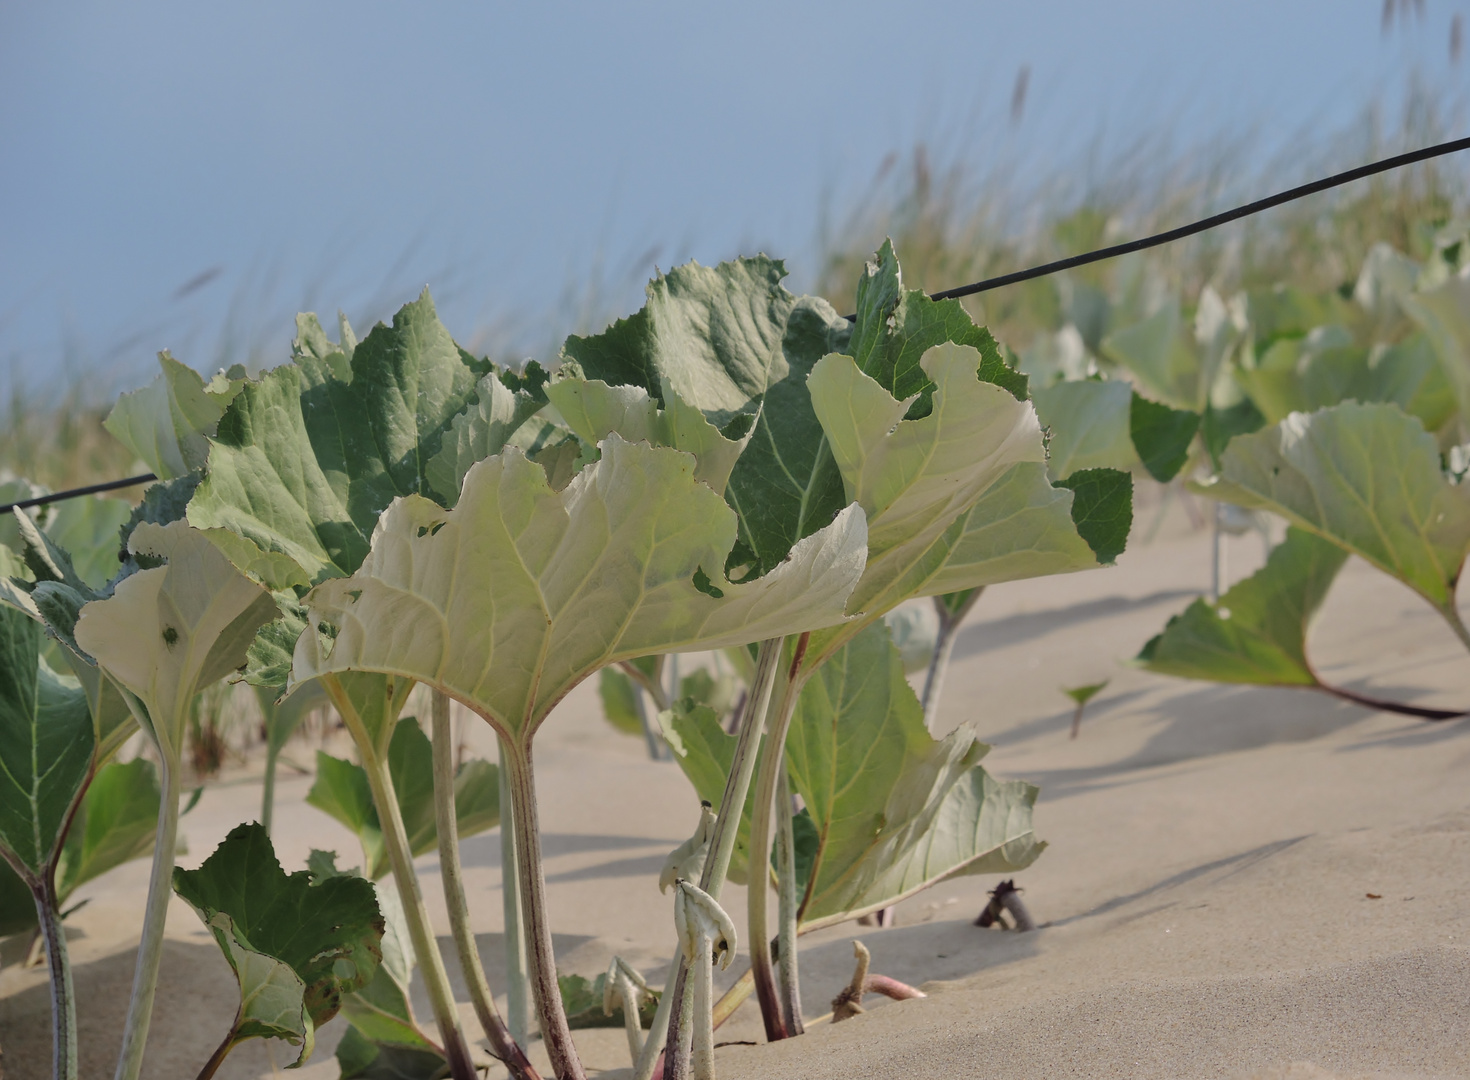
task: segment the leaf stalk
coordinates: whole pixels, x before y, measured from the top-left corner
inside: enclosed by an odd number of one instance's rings
[[[514,1080],[540,1080],[539,1075],[500,1017],[491,994],[470,923],[459,853],[454,785],[455,769],[448,695],[433,689],[431,703],[432,725],[431,738],[437,833],[445,901],[462,970],[476,1015],[490,1045],[492,1054],[505,1065]]]

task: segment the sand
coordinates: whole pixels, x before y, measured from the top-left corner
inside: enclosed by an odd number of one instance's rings
[[[1224,687],[1162,678],[1119,665],[1209,582],[1209,538],[1174,514],[1153,544],[1136,544],[1115,570],[993,587],[960,636],[940,721],[944,729],[968,721],[995,747],[986,763],[994,774],[1039,782],[1036,831],[1052,845],[1017,881],[1041,929],[1027,934],[971,926],[996,878],[957,878],[902,904],[893,928],[838,926],[803,939],[803,1010],[820,1018],[851,974],[853,937],[872,949],[873,970],[924,987],[928,998],[900,1004],[869,997],[866,1014],[775,1045],[726,1045],[716,1052],[721,1078],[898,1076],[1097,1077],[1470,1077],[1470,720],[1434,725],[1360,709],[1311,692]],[[669,900],[655,888],[661,860],[693,827],[697,804],[676,766],[648,761],[641,742],[615,733],[600,720],[594,693],[584,686],[553,717],[536,745],[551,916],[561,969],[596,975],[616,952],[660,979],[674,947]],[[1425,704],[1470,706],[1470,661],[1436,615],[1403,587],[1354,560],[1330,598],[1311,645],[1324,676],[1361,690]],[[80,1005],[84,1077],[110,1077],[126,1003],[147,866],[136,862],[89,886],[90,904],[71,919],[71,947]],[[175,899],[145,1075],[163,1080],[193,1076],[227,1027],[236,1002],[227,966],[189,908]],[[9,1080],[49,1076],[49,1010],[44,971],[20,969],[12,941],[0,977],[0,1043]],[[258,813],[258,762],[233,767],[181,824],[195,866],[234,824]],[[287,774],[280,783],[277,845],[288,869],[299,869],[310,847],[335,848],[349,864],[359,859],[355,839],[302,801],[311,779]],[[502,969],[497,833],[464,842],[478,941],[493,983]],[[270,1076],[290,1060],[283,1045],[257,1042],[239,1048],[218,1075],[239,1080]],[[627,1055],[620,1029],[576,1033],[590,1070],[626,1075]],[[1112,678],[1088,709],[1079,740],[1066,738],[1072,709],[1058,687]],[[419,870],[451,969],[456,966],[438,891],[437,858],[423,858]],[[343,1024],[326,1025],[302,1080],[336,1078],[331,1052]],[[749,1003],[717,1035],[717,1042],[760,1042],[760,1017]],[[1230,541],[1234,578],[1261,562],[1258,539]],[[476,753],[493,754],[486,731],[466,728]],[[731,890],[728,908],[744,931],[743,890]],[[314,747],[296,742],[287,754],[307,765]]]

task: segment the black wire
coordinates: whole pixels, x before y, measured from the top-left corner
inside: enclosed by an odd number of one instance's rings
[[[930,294],[930,300],[941,300],[969,296],[1175,241],[1304,197],[1380,173],[1470,148],[1470,138],[1462,138],[1398,155],[1299,186],[1183,226],[1140,239],[1104,248],[973,283]],[[857,315],[847,315],[846,320],[854,321]]]
[[[1380,173],[1470,148],[1470,136],[1398,155],[1299,186],[1177,228],[1125,243],[1108,247],[1004,275],[930,294],[930,300],[941,300],[969,296],[1178,240],[1304,197]],[[132,486],[158,479],[150,473],[124,479],[72,489],[0,506],[0,513],[42,505],[90,494]],[[849,321],[857,319],[855,314],[844,317]]]
[[[43,505],[76,497],[128,487],[152,481],[158,478],[152,472],[127,478],[95,484],[45,495],[26,500],[0,505],[0,514],[7,513],[14,509],[23,509]]]

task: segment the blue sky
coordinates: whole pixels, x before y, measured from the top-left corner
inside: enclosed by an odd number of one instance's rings
[[[810,270],[823,207],[844,207],[863,193],[884,156],[924,142],[975,165],[1038,177],[1077,166],[1089,147],[1116,153],[1147,133],[1168,132],[1177,147],[1216,147],[1223,136],[1250,135],[1256,161],[1240,163],[1243,175],[1314,133],[1344,128],[1373,100],[1391,107],[1414,73],[1448,103],[1461,103],[1470,60],[1449,64],[1449,22],[1470,0],[1431,0],[1383,33],[1380,0],[1110,0],[847,3],[389,4],[379,2],[43,4],[0,1],[0,386],[54,387],[75,380],[106,394],[145,381],[160,347],[207,371],[230,359],[284,360],[294,310],[346,311],[357,323],[385,316],[429,283],[455,336],[545,351],[577,313],[589,280],[606,283],[592,307],[624,313],[639,305],[638,283],[658,265],[766,250]],[[1007,115],[1021,67],[1030,68],[1026,112],[1018,126]]]

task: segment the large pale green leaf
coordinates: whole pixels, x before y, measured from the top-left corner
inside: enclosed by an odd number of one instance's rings
[[[561,493],[552,491],[542,470],[513,449],[473,466],[453,511],[413,495],[394,502],[378,525],[372,552],[354,577],[323,583],[307,596],[313,622],[297,644],[292,677],[301,681],[328,672],[366,670],[411,677],[457,697],[516,741],[527,740],[554,705],[584,677],[614,661],[661,652],[715,648],[829,625],[842,619],[842,607],[861,569],[867,535],[861,510],[848,509],[827,529],[795,547],[789,560],[758,581],[732,585],[721,571],[737,532],[734,514],[710,488],[693,480],[693,459],[674,450],[631,444],[612,434],[601,445],[601,460],[584,468]]]
[[[430,493],[429,463],[439,454],[454,417],[464,410],[487,366],[462,352],[439,321],[427,292],[396,315],[392,327],[378,325],[350,354],[335,352],[322,359],[298,343],[296,362],[276,369],[244,387],[221,420],[211,447],[205,479],[189,504],[189,522],[199,528],[224,530],[255,550],[287,556],[308,582],[352,573],[366,554],[377,517],[396,495]],[[283,569],[266,582],[277,589],[296,582]],[[243,566],[249,561],[238,543],[228,545],[230,556]]]
[[[174,890],[192,905],[216,939],[239,980],[241,1002],[232,1027],[232,1044],[256,1037],[280,1038],[301,1047],[297,1065],[311,1056],[315,1030],[337,1014],[344,996],[369,984],[382,958],[380,943],[385,927],[371,883],[348,875],[317,881],[307,870],[287,875],[277,860],[265,829],[256,823],[237,826],[197,870],[174,869]]]
[[[317,777],[305,801],[338,820],[357,835],[364,851],[366,875],[376,881],[390,870],[379,818],[373,802],[366,772],[359,766],[319,751],[317,757]],[[432,767],[432,746],[413,717],[399,720],[387,752],[390,773],[412,853],[415,857],[436,849],[437,843]],[[454,782],[457,831],[461,839],[486,831],[499,823],[499,768],[478,758],[460,764]]]
[[[786,273],[783,262],[760,256],[722,263],[712,269],[693,262],[660,275],[648,284],[646,307],[594,337],[569,337],[562,350],[565,357],[576,362],[582,376],[616,386],[639,386],[661,403],[665,386],[686,404],[700,411],[716,427],[724,431],[739,415],[753,416],[768,388],[787,374],[781,345],[796,298],[779,284]]]
[[[1435,287],[1419,293],[1410,293],[1399,297],[1402,308],[1422,329],[1432,343],[1444,373],[1457,398],[1462,419],[1470,422],[1470,267]]]
[[[500,452],[517,432],[547,402],[543,389],[545,374],[538,364],[532,363],[534,378],[523,387],[513,389],[507,386],[500,372],[492,372],[482,377],[475,388],[474,399],[466,410],[454,418],[438,452],[429,461],[425,470],[426,479],[445,505],[453,506],[457,500],[464,475],[475,462]]]
[[[224,411],[243,383],[243,368],[219,375],[207,383],[195,370],[177,361],[166,351],[158,354],[161,372],[147,387],[122,395],[104,422],[104,427],[163,480],[179,477],[203,466],[208,451],[207,436],[212,435]]]
[[[1439,609],[1450,612],[1460,570],[1470,546],[1470,490],[1450,484],[1443,475],[1436,443],[1419,422],[1392,405],[1348,403],[1306,414],[1296,413],[1262,431],[1233,438],[1222,458],[1221,478],[1208,489],[1213,496],[1243,505],[1272,510],[1298,526],[1321,535],[1403,581]]]
[[[731,472],[749,440],[750,433],[739,439],[727,439],[699,410],[683,402],[673,388],[666,386],[662,392],[663,408],[641,386],[611,386],[600,380],[563,378],[546,386],[547,396],[570,427],[583,440],[594,445],[614,431],[628,442],[643,442],[684,451],[695,455],[695,479],[708,484],[716,493],[723,494]]]
[[[95,742],[85,694],[75,680],[54,675],[41,658],[43,628],[33,618],[8,606],[0,606],[0,843],[27,874],[44,881],[58,855],[72,808],[82,793],[90,773]]]
[[[156,769],[151,761],[139,758],[123,763],[115,762],[103,766],[92,779],[71,824],[57,865],[56,878],[58,902],[62,903],[83,884],[128,861],[148,856],[152,852],[161,798]]]
[[[963,728],[937,742],[926,731],[922,709],[904,677],[902,661],[882,623],[875,623],[856,636],[823,665],[802,691],[787,740],[786,763],[793,786],[801,796],[817,835],[800,916],[804,929],[834,924],[890,905],[948,876],[1018,870],[1032,863],[1044,846],[1033,833],[1030,814],[1038,789],[1022,782],[996,782],[977,764],[988,748]]]
[[[184,727],[192,699],[201,690],[244,665],[248,648],[259,628],[277,615],[270,593],[241,574],[202,533],[179,521],[165,526],[140,524],[128,542],[133,553],[166,560],[166,565],[137,572],[120,583],[112,597],[85,605],[76,624],[76,641],[80,648],[146,705],[160,749],[176,762],[182,749]]]
[[[898,399],[860,370],[853,358],[833,353],[817,363],[808,381],[814,408],[826,433],[848,497],[862,507],[868,517],[868,557],[863,576],[847,607],[875,618],[914,592],[906,583],[923,563],[938,561],[930,551],[956,519],[970,510],[981,495],[1020,461],[1044,462],[1042,439],[1035,412],[1029,404],[976,377],[978,359],[973,349],[957,348],[927,352],[921,366],[935,385],[930,412],[918,420],[903,419],[914,399]]]
[[[930,576],[913,586],[914,595],[941,595],[1001,582],[1095,568],[1101,564],[1084,539],[1079,535],[1072,516],[1073,492],[1049,483],[1043,463],[1031,461],[1016,464],[981,496],[971,509],[956,520],[935,545],[943,559],[924,560],[933,568]]]
[[[1269,422],[1279,422],[1292,412],[1309,412],[1347,400],[1393,403],[1420,419],[1428,430],[1437,431],[1457,414],[1457,403],[1452,386],[1435,356],[1429,337],[1421,333],[1390,347],[1372,349],[1352,343],[1351,337],[1314,334],[1305,339],[1281,339],[1272,345],[1251,369],[1239,369],[1235,378]]]
[[[1140,665],[1159,673],[1220,682],[1292,686],[1316,686],[1319,681],[1305,653],[1305,641],[1312,620],[1349,553],[1339,546],[1303,530],[1289,527],[1285,541],[1273,550],[1264,567],[1226,592],[1215,605],[1199,598],[1181,614],[1171,618],[1163,631],[1145,645],[1138,658]]]
[[[1049,430],[1048,448],[1048,471],[1053,478],[1062,478],[1082,469],[1101,467],[1128,469],[1140,462],[1129,429],[1130,412],[1134,393],[1128,383],[1120,380],[1077,380],[1033,390],[1033,399],[1040,424]]]
[[[4,858],[0,858],[0,938],[22,933],[33,933],[38,925],[34,895],[29,887]]]
[[[1102,341],[1100,347],[1104,356],[1133,373],[1153,393],[1169,404],[1188,409],[1200,409],[1210,388],[1203,380],[1201,366],[1184,334],[1184,323],[1177,301],[1171,300],[1140,322],[1111,331]]]

